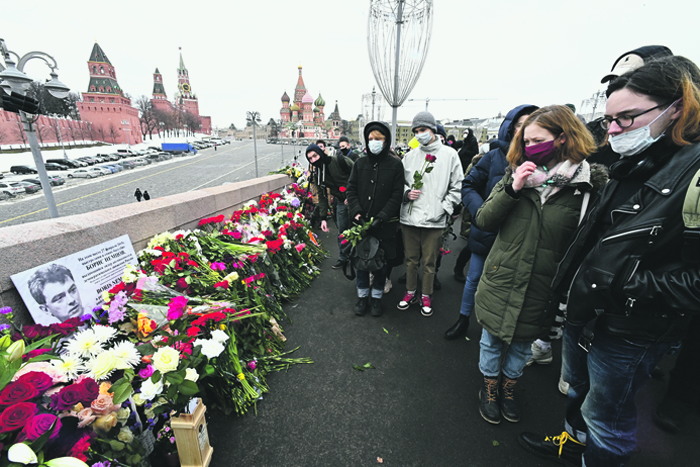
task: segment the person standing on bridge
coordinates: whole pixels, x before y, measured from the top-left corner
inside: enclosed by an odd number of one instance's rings
[[[150,196],[148,192],[149,191],[144,190],[143,195],[143,199],[146,201],[150,200]]]
[[[137,202],[140,202],[142,198],[142,193],[140,189],[138,188],[137,188],[134,194],[137,200]]]

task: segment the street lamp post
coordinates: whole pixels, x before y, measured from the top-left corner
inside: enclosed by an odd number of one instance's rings
[[[302,135],[302,133],[304,126],[303,121],[299,120],[297,123],[298,131],[298,139],[300,139]],[[296,152],[295,155],[295,160],[299,159],[298,158]],[[300,151],[298,152],[301,152],[301,148]]]
[[[51,56],[43,52],[37,51],[30,52],[21,57],[16,53],[7,49],[4,40],[0,38],[0,54],[4,62],[4,66],[0,64],[0,86],[6,90],[18,93],[24,96],[29,84],[33,81],[23,71],[25,65],[29,60],[37,58],[43,60],[51,69],[50,75],[52,79],[46,83],[45,87],[50,94],[59,99],[65,98],[71,90],[58,80],[56,60]],[[32,119],[27,118],[27,114],[22,110],[18,111],[23,124],[43,189],[50,217],[54,218],[59,216],[37,138],[36,132],[33,126]],[[11,54],[18,58],[17,64],[11,59]]]
[[[254,154],[255,160],[255,170],[256,178],[259,178],[258,165],[257,149],[256,138],[256,129],[257,123],[261,122],[260,113],[256,111],[248,111],[246,114],[247,123],[248,121],[253,127]]]
[[[68,160],[68,158],[64,145],[62,138],[62,131],[58,123],[58,119],[56,116],[55,120],[57,131],[61,145],[63,151],[64,159],[64,160]]]

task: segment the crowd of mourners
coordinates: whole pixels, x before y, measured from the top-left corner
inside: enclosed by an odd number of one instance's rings
[[[694,63],[662,46],[644,46],[621,55],[601,82],[608,83],[605,115],[586,124],[571,105],[519,105],[507,113],[496,138],[479,146],[472,130],[466,130],[462,142],[447,134],[428,111],[416,114],[411,124],[417,146],[404,155],[393,148],[390,127],[375,120],[364,127],[365,148],[359,154],[343,136],[337,152],[320,141],[305,150],[315,178],[318,218],[322,231],[329,232],[327,219],[332,208],[338,229],[339,257],[333,268],[347,268],[355,253],[341,233],[355,226],[367,227],[366,234],[378,239],[385,266],[373,271],[357,270],[357,315],[382,316],[382,297],[392,287],[391,270],[405,263],[405,293],[396,306],[401,311],[416,306],[424,317],[433,315],[443,241],[457,218],[468,242],[457,258],[454,275],[465,283],[458,320],[444,335],[451,340],[465,336],[473,313],[481,328],[479,368],[483,375],[479,411],[486,423],[518,422],[522,416],[514,391],[526,365],[552,363],[552,340],[562,338],[562,366],[558,389],[568,396],[564,431],[559,434],[520,433],[519,443],[531,453],[576,466],[623,466],[636,446],[637,412],[634,398],[655,371],[660,358],[679,351],[666,396],[655,411],[654,420],[667,431],[679,432],[686,414],[695,407],[700,386],[699,362],[700,254],[700,71]]]

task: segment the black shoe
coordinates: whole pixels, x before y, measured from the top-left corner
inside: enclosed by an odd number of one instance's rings
[[[436,290],[441,290],[441,284],[436,275],[434,276],[434,280],[433,289]]]
[[[500,410],[503,417],[507,420],[513,423],[519,422],[521,415],[520,409],[514,398],[514,390],[517,380],[508,378],[503,376],[500,388],[499,399]]]
[[[665,398],[664,399],[657,408],[653,416],[653,419],[656,424],[665,431],[673,434],[680,432],[683,421],[687,413],[692,409],[683,403],[673,399]]]
[[[357,316],[362,316],[367,312],[369,303],[369,297],[362,297],[360,298],[359,298],[354,308],[354,311]]]
[[[383,313],[383,309],[381,303],[381,299],[372,297],[370,301],[370,307],[371,315],[374,317],[378,317],[382,316]]]
[[[461,271],[454,270],[454,276],[455,280],[461,283],[466,283],[466,278],[465,274]]]
[[[519,441],[522,446],[531,453],[541,457],[559,461],[561,463],[568,466],[580,467],[582,464],[582,456],[585,450],[585,444],[579,442],[565,431],[561,435],[555,436],[543,436],[538,434],[525,432],[519,435]]]
[[[406,282],[406,275],[405,273],[397,279],[398,283],[403,284],[407,283]]]
[[[335,269],[342,269],[345,265],[347,262],[348,261],[339,260],[334,264],[333,263],[332,268]]]
[[[466,315],[460,314],[458,321],[450,328],[445,332],[445,338],[449,340],[453,340],[461,337],[466,336],[469,325],[469,321],[470,317]]]
[[[482,417],[488,422],[492,424],[499,424],[501,415],[500,412],[498,400],[498,378],[484,377],[479,395],[480,399],[480,403],[479,410]]]

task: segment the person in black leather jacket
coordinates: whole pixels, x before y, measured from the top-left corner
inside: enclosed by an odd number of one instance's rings
[[[678,348],[692,317],[700,312],[700,231],[684,224],[684,203],[700,179],[700,69],[685,57],[674,56],[656,59],[616,79],[607,90],[608,101],[603,125],[607,130],[612,150],[622,157],[610,167],[611,181],[589,212],[572,245],[562,261],[552,286],[557,293],[552,298],[552,305],[568,289],[568,314],[564,337],[564,379],[570,383],[566,416],[566,431],[558,436],[544,436],[522,432],[519,442],[530,452],[545,457],[558,457],[574,465],[582,465],[582,456],[588,466],[622,466],[628,461],[636,444],[637,411],[634,397],[650,377],[650,372],[664,355]],[[688,218],[697,218],[697,204],[692,204]]]

